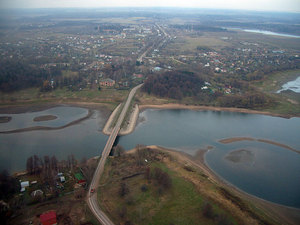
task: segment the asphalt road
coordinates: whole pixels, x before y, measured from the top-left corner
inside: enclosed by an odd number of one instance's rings
[[[100,179],[101,176],[104,170],[105,163],[108,156],[111,150],[117,136],[121,128],[124,119],[130,105],[130,103],[138,88],[139,88],[144,84],[140,84],[132,89],[129,94],[126,102],[119,117],[115,127],[114,128],[105,146],[101,157],[93,177],[89,190],[88,189],[87,202],[89,207],[92,212],[101,224],[106,225],[113,225],[113,223],[108,217],[100,208],[98,204],[97,197],[97,192]],[[92,189],[94,189],[94,193],[90,193]]]

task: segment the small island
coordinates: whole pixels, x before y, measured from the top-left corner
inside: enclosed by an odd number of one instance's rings
[[[0,116],[0,123],[9,123],[7,122],[11,121],[12,117],[6,116]]]
[[[39,116],[34,118],[33,121],[35,122],[48,121],[57,119],[59,117],[52,115],[45,115],[43,116]]]

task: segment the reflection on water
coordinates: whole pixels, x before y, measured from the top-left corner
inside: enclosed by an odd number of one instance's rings
[[[68,155],[74,154],[76,159],[80,160],[84,157],[88,158],[100,155],[104,147],[108,137],[102,133],[102,129],[107,118],[100,112],[96,111],[89,119],[83,121],[78,124],[60,130],[38,131],[33,131],[9,134],[0,134],[0,170],[6,169],[11,172],[26,169],[26,162],[27,158],[35,154],[42,157],[46,155],[50,156],[54,155],[59,159],[67,159]],[[71,118],[76,119],[85,115],[86,109],[82,110],[81,108],[69,107],[67,110]],[[59,126],[70,121],[66,114]],[[57,109],[64,111],[64,109],[56,107],[54,113],[58,113]],[[49,122],[54,122],[55,120]]]
[[[214,149],[208,151],[205,157],[206,162],[213,171],[232,184],[249,193],[273,202],[300,208],[300,154],[291,151],[284,148],[266,143],[253,141],[243,141],[226,144],[219,143],[217,140],[234,137],[250,137],[271,140],[287,145],[299,150],[300,148],[300,118],[285,119],[283,118],[260,115],[228,112],[199,111],[181,110],[144,110],[139,116],[145,118],[143,122],[139,123],[134,133],[120,138],[120,144],[127,149],[133,148],[137,144],[154,145],[158,145],[171,148],[179,149],[191,155],[195,155],[198,149],[204,149],[208,146],[214,146]],[[226,156],[231,156],[231,161],[226,158]]]
[[[243,141],[226,144],[219,143],[218,140],[234,137],[250,137],[271,140],[290,146],[295,149],[300,149],[300,118],[286,119],[261,115],[226,112],[180,110],[146,110],[140,113],[140,122],[132,134],[120,137],[119,143],[129,150],[138,144],[151,145],[157,145],[179,149],[191,155],[195,155],[199,149],[205,149],[209,146],[215,146],[205,156],[206,162],[213,171],[232,184],[249,193],[274,202],[300,208],[300,154],[294,152],[275,145],[262,142],[250,141]],[[73,154],[79,160],[83,157],[87,158],[100,155],[108,138],[101,131],[106,120],[101,112],[95,112],[92,117],[77,124],[60,130],[34,131],[10,134],[0,134],[0,170],[5,168],[12,172],[25,168],[27,158],[35,154],[40,156],[53,155],[60,159],[66,159],[68,155]],[[87,110],[78,108],[58,109],[69,113],[64,116],[59,115],[62,120],[59,125],[69,121],[69,116],[74,119],[86,114]],[[57,120],[45,121],[51,125]],[[58,115],[57,109],[53,112],[48,114]],[[32,124],[32,114],[29,118],[30,122],[26,124]],[[43,113],[37,111],[37,116]]]

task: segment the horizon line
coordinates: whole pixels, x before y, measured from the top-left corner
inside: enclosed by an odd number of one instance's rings
[[[106,9],[120,9],[120,8],[124,9],[128,8],[129,9],[131,8],[144,9],[159,8],[164,9],[162,8],[169,9],[186,9],[205,10],[213,10],[234,11],[240,11],[255,12],[284,13],[291,13],[300,14],[300,11],[283,11],[277,10],[257,9],[246,9],[226,8],[212,8],[192,7],[172,6],[107,6],[87,7],[82,7],[84,6],[76,7],[78,6],[74,6],[72,7],[24,7],[20,8],[14,7],[8,7],[0,8],[0,10],[36,10],[57,9]]]

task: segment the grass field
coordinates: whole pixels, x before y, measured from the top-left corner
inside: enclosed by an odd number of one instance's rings
[[[266,79],[253,83],[259,90],[265,92],[265,94],[272,96],[277,102],[277,103],[274,107],[265,109],[265,110],[276,113],[283,114],[300,115],[300,95],[299,93],[289,92],[284,92],[277,94],[276,91],[280,90],[282,85],[289,81],[293,80],[300,76],[300,70],[294,70],[290,71],[278,72],[268,75]]]
[[[125,100],[130,90],[119,90],[112,88],[102,88],[100,92],[98,89],[83,89],[80,91],[71,91],[66,88],[58,88],[50,92],[40,92],[40,88],[31,88],[9,93],[0,93],[0,105],[12,105],[33,104],[56,103],[87,103],[102,103],[106,105],[110,109],[108,110],[113,110],[119,103]]]
[[[210,181],[207,175],[198,169],[190,165],[182,164],[175,157],[163,152],[157,151],[152,149],[123,155],[109,159],[106,165],[105,170],[100,182],[100,187],[98,190],[98,199],[101,207],[110,217],[117,224],[123,224],[130,221],[130,224],[233,224],[258,224],[263,221],[265,222],[264,213],[260,211],[262,217],[258,216],[258,212],[253,212],[250,205],[237,197],[234,204],[229,198],[219,193],[220,187]],[[171,180],[171,187],[167,188],[161,185],[155,178],[155,172],[158,168],[167,174]],[[212,207],[209,215],[204,213],[208,204]],[[235,205],[239,204],[243,211]],[[252,218],[254,214],[258,217],[256,219]],[[147,169],[149,175],[147,179]],[[227,194],[233,198],[233,195]],[[122,190],[126,190],[123,194]]]

